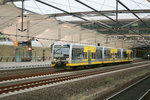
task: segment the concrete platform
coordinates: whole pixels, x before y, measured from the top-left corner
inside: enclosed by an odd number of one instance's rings
[[[9,70],[20,69],[33,68],[38,68],[47,67],[51,67],[51,62],[49,61],[45,61],[47,62],[1,62],[0,65],[0,70]]]

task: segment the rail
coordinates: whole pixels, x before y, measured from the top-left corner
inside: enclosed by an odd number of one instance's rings
[[[150,73],[147,75],[148,74],[144,75],[145,77],[139,80],[133,84],[127,87],[113,95],[106,99],[107,100],[134,100],[132,99],[136,100],[139,100],[142,96],[143,98],[143,94],[145,94],[145,91],[146,93],[148,88],[149,90],[148,86],[149,88]]]

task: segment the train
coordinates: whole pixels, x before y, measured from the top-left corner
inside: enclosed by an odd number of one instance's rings
[[[150,51],[147,51],[144,55],[143,53],[143,58],[146,59],[150,60]]]
[[[92,45],[83,44],[79,44],[67,43],[63,44],[59,43],[54,43],[52,46],[52,57],[51,66],[55,68],[56,69],[64,69],[71,68],[84,67],[97,65],[104,64],[117,63],[128,62],[132,62],[133,60],[133,51],[128,49],[118,48],[108,47]]]

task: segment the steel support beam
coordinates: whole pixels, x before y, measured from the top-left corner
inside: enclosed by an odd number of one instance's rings
[[[94,11],[86,11],[84,12],[75,12],[71,13],[77,15],[82,16],[82,14],[98,14]],[[150,9],[146,9],[144,10],[131,10],[132,12],[137,13],[149,13],[150,11]],[[50,14],[50,16],[60,17],[63,16],[69,16],[69,14],[63,13],[59,13],[55,14]],[[104,11],[98,11],[106,15],[107,14],[114,13],[115,15],[116,11],[117,10],[108,10]],[[118,10],[117,12],[121,14],[124,13],[132,13],[130,11],[126,10]]]
[[[117,24],[116,31],[118,30],[118,1],[116,0],[116,20]]]
[[[81,19],[85,21],[90,22],[97,25],[107,29],[116,33],[118,33],[118,32],[111,28],[106,26],[103,26],[103,24],[100,25],[100,23],[92,22],[86,19],[76,15],[72,13],[70,13],[64,10],[50,4],[44,2],[40,0],[34,0],[36,1],[51,7],[66,13],[73,16]]]
[[[95,9],[84,3],[78,0],[74,0],[81,4],[89,8],[98,13],[102,15],[101,13],[100,13]],[[108,18],[114,22],[118,23],[118,24],[122,26],[124,25],[111,18],[107,16],[107,19]],[[139,35],[144,38],[144,36],[140,34],[133,30],[129,29],[131,31]],[[120,0],[117,0],[117,3],[120,3],[118,1]],[[106,18],[106,15],[104,15],[105,16]],[[123,35],[124,35],[124,34],[123,33]],[[146,45],[147,45],[147,44],[146,43]]]
[[[73,16],[81,19],[85,21],[89,21],[87,19],[83,18],[72,13],[70,13],[64,10],[54,6],[50,4],[44,2],[40,0],[34,0],[43,4],[51,7],[61,11]]]
[[[81,19],[87,22],[90,22],[90,21],[86,19],[72,13],[69,13],[69,12],[59,8],[50,4],[44,2],[40,0],[34,0],[36,1],[51,7],[61,11],[68,14]],[[86,4],[85,4],[82,2],[78,0],[74,0],[89,8],[93,10],[99,14],[100,14],[113,21],[114,22],[115,22],[117,21],[108,16],[100,12]],[[106,28],[106,26],[104,27],[103,25],[104,28],[108,29],[116,33],[119,33],[112,28],[107,28],[109,27]],[[142,35],[138,33],[133,30],[129,29],[130,30],[135,33],[138,34],[143,37]],[[100,26],[99,24],[95,22],[91,22],[92,23],[97,25]],[[118,22],[119,25],[123,25],[122,24]],[[117,1],[118,1],[119,0],[117,0]],[[123,35],[124,35],[124,34],[123,33]],[[147,44],[146,43],[146,45],[147,45]]]
[[[105,16],[107,18],[113,20],[111,21],[115,21],[115,20],[108,16],[95,9],[84,3],[78,0],[74,0],[76,1],[83,5],[87,7],[100,14],[103,16]]]
[[[124,4],[119,0],[117,0],[119,3],[129,11],[136,17],[144,24],[148,27],[150,28],[150,26],[145,23],[140,17],[133,12]]]
[[[23,25],[24,13],[24,0],[22,0],[22,14],[21,18],[22,18],[21,30],[23,33],[24,28],[23,30]]]

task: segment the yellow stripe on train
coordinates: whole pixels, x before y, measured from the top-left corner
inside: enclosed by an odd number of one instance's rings
[[[88,65],[88,62],[84,62],[86,63],[69,63],[65,65],[67,66],[77,66]],[[91,62],[91,64],[98,64],[109,63],[113,63],[113,61],[99,61],[97,62]],[[134,61],[132,59],[130,60],[117,60],[114,62],[123,62]]]
[[[74,63],[66,64],[66,66],[79,66],[84,65],[88,65],[88,62],[84,63]]]

